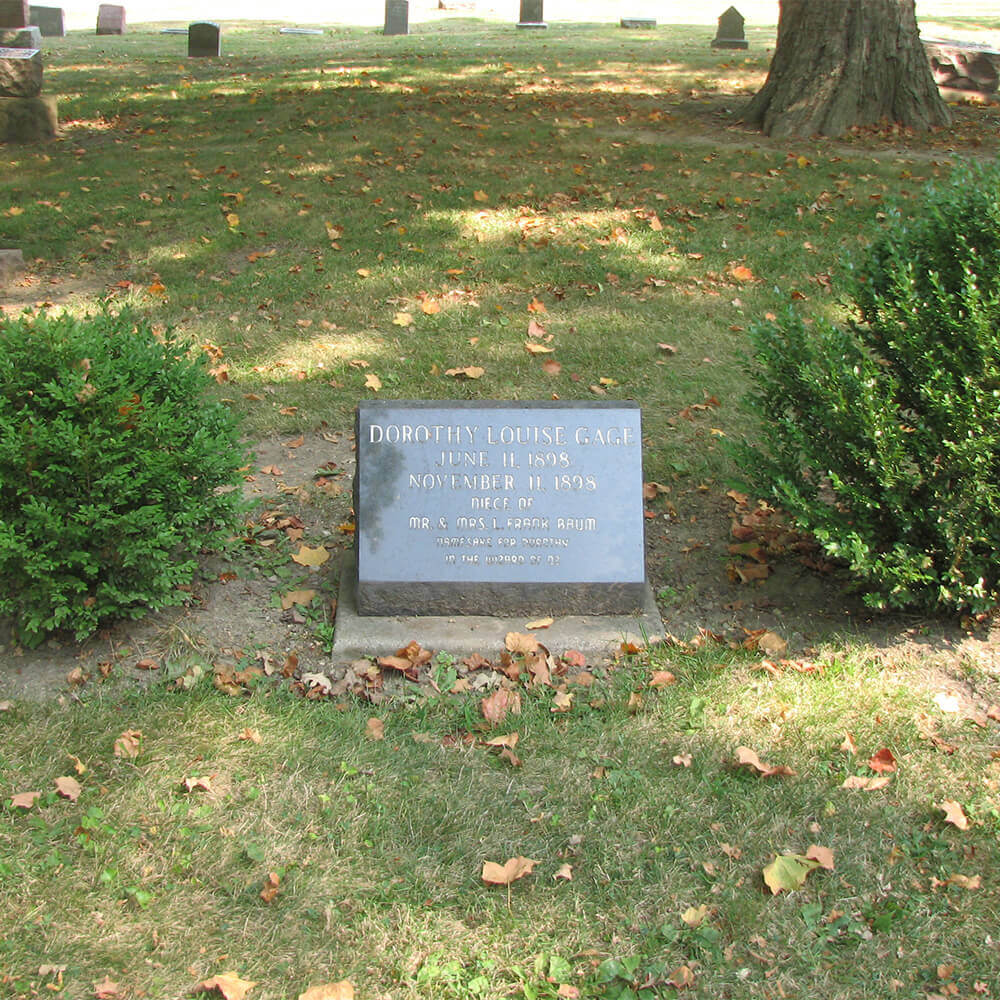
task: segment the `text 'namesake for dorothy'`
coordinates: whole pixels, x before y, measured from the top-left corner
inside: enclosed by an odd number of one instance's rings
[[[645,592],[640,411],[636,404],[618,403],[368,401],[358,405],[356,481],[358,608],[361,614],[479,614],[547,612],[553,614],[620,614],[639,609]]]

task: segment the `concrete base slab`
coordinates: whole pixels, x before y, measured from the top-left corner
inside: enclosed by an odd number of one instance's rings
[[[526,632],[526,617],[504,618],[485,616],[407,616],[403,617],[361,616],[357,613],[355,572],[353,566],[342,570],[332,657],[334,664],[341,665],[366,657],[391,655],[414,640],[433,652],[444,651],[460,659],[476,653],[495,660],[504,649],[505,636],[510,632]],[[559,618],[548,628],[534,631],[540,642],[557,656],[570,649],[579,650],[592,665],[613,659],[624,641],[641,646],[663,638],[664,630],[651,588],[647,583],[643,610],[638,614],[607,616],[567,616]],[[544,609],[539,609],[539,618],[545,614]]]

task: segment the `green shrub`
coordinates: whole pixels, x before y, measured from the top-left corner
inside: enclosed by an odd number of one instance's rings
[[[918,606],[982,611],[997,604],[1000,592],[1000,169],[960,169],[947,183],[926,189],[920,201],[890,215],[882,234],[847,273],[847,290],[855,307],[852,319],[838,325],[818,318],[810,322],[791,311],[774,322],[756,324],[751,333],[760,370],[750,404],[762,419],[763,446],[742,449],[741,463],[758,485],[768,486],[782,505],[835,557],[845,560],[866,586],[868,603],[880,607]]]
[[[192,580],[198,549],[218,546],[233,523],[240,502],[239,471],[246,457],[228,409],[205,394],[211,380],[202,361],[173,339],[158,339],[148,325],[127,314],[104,314],[83,320],[44,314],[0,321],[0,581],[0,613],[12,616],[16,633],[25,644],[35,645],[54,629],[69,629],[82,639],[109,618],[140,616],[149,609],[182,602],[177,587]]]

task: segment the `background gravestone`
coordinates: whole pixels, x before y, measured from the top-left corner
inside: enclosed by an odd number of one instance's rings
[[[31,24],[37,26],[42,37],[65,37],[65,21],[63,8],[59,7],[36,6],[31,5],[29,15]]]
[[[188,58],[212,58],[221,56],[221,30],[218,24],[211,22],[196,22],[189,25],[188,32]]]
[[[54,98],[40,96],[42,81],[42,64],[40,52],[36,49],[12,48],[0,48],[0,142],[30,142],[54,138],[57,131],[57,105]]]
[[[632,614],[643,608],[646,594],[640,412],[636,403],[362,401],[357,409],[355,497],[358,612],[362,615],[485,615],[512,614],[591,615]]]
[[[653,18],[633,17],[622,17],[620,20],[620,27],[630,29],[655,29],[657,25],[657,21]]]
[[[717,36],[711,43],[712,47],[721,48],[732,48],[745,49],[749,47],[744,32],[744,26],[745,20],[735,7],[730,7],[719,17],[718,22]]]
[[[520,7],[520,15],[517,28],[546,28],[543,18],[543,0],[521,0]]]
[[[30,10],[28,0],[0,0],[0,27],[24,27],[30,23]]]
[[[408,0],[386,0],[385,7],[384,35],[408,35]]]
[[[98,13],[96,33],[100,35],[121,35],[125,33],[126,21],[126,15],[124,6],[105,4],[101,4],[98,9]]]
[[[990,94],[995,93],[1000,85],[1000,52],[983,45],[967,42],[931,39],[921,39],[928,56],[935,82],[940,87]]]

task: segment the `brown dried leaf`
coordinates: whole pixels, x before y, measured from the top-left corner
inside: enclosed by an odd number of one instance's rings
[[[795,776],[796,772],[787,766],[781,765],[772,767],[762,763],[756,753],[750,748],[742,746],[736,749],[736,766],[747,766],[758,772],[761,776],[768,777],[779,775]]]
[[[573,866],[568,863],[564,863],[553,875],[553,879],[562,879],[567,881],[572,880],[572,874]]]
[[[369,739],[373,741],[381,741],[385,739],[384,730],[384,723],[381,719],[374,717],[370,717],[366,724],[366,734]]]
[[[76,779],[70,776],[57,777],[54,781],[58,795],[68,799],[72,802],[76,802],[82,791],[82,787]]]
[[[884,788],[890,784],[892,779],[891,775],[884,775],[876,777],[852,775],[843,782],[841,787],[847,789],[856,789],[870,791],[874,791]]]
[[[666,670],[652,670],[649,683],[649,687],[654,688],[663,688],[675,684],[677,680],[676,676],[670,671]]]
[[[127,730],[121,734],[114,742],[113,751],[115,757],[122,758],[135,759],[140,753],[143,734],[141,730]]]
[[[93,986],[95,1000],[111,1000],[122,995],[120,986],[117,982],[113,981],[106,974],[105,979],[98,983],[94,983]]]
[[[879,774],[892,773],[897,770],[897,765],[895,757],[888,748],[883,748],[869,759],[868,764],[872,771]]]
[[[530,630],[545,629],[551,627],[554,623],[554,618],[550,617],[544,617],[527,623],[526,623],[525,628]]]
[[[242,1000],[247,992],[256,985],[256,982],[243,980],[234,972],[228,972],[223,974],[214,976],[198,984],[196,991],[208,992],[216,990],[227,1000]]]
[[[830,871],[834,871],[834,855],[832,849],[818,845],[811,845],[805,853],[805,857],[816,862],[823,868]]]
[[[280,890],[280,876],[273,871],[269,873],[259,894],[260,898],[266,903],[272,903],[277,896]]]
[[[481,879],[489,884],[504,885],[509,885],[532,872],[534,867],[539,862],[520,856],[508,859],[503,866],[489,861],[484,862]]]
[[[480,703],[482,713],[486,721],[492,726],[496,726],[503,722],[511,709],[511,693],[506,687],[499,687],[490,695],[482,699]]]
[[[940,803],[936,804],[936,808],[940,809],[945,813],[944,822],[950,823],[960,830],[967,830],[969,827],[969,821],[960,803],[953,800],[945,800]]]
[[[512,732],[512,733],[495,737],[485,742],[487,746],[506,748],[512,750],[515,748],[519,740],[519,732]]]
[[[32,808],[41,794],[39,790],[14,794],[11,799],[11,807],[21,808],[26,810]]]
[[[291,556],[292,561],[296,562],[297,564],[314,568],[323,565],[330,557],[329,551],[322,545],[315,548],[310,548],[302,544],[299,551]]]
[[[516,655],[518,654],[525,655],[537,652],[539,648],[539,641],[535,636],[523,633],[509,632],[505,638],[505,646],[507,650]]]
[[[355,994],[353,985],[347,980],[339,982],[312,987],[299,995],[298,1000],[354,1000]]]

